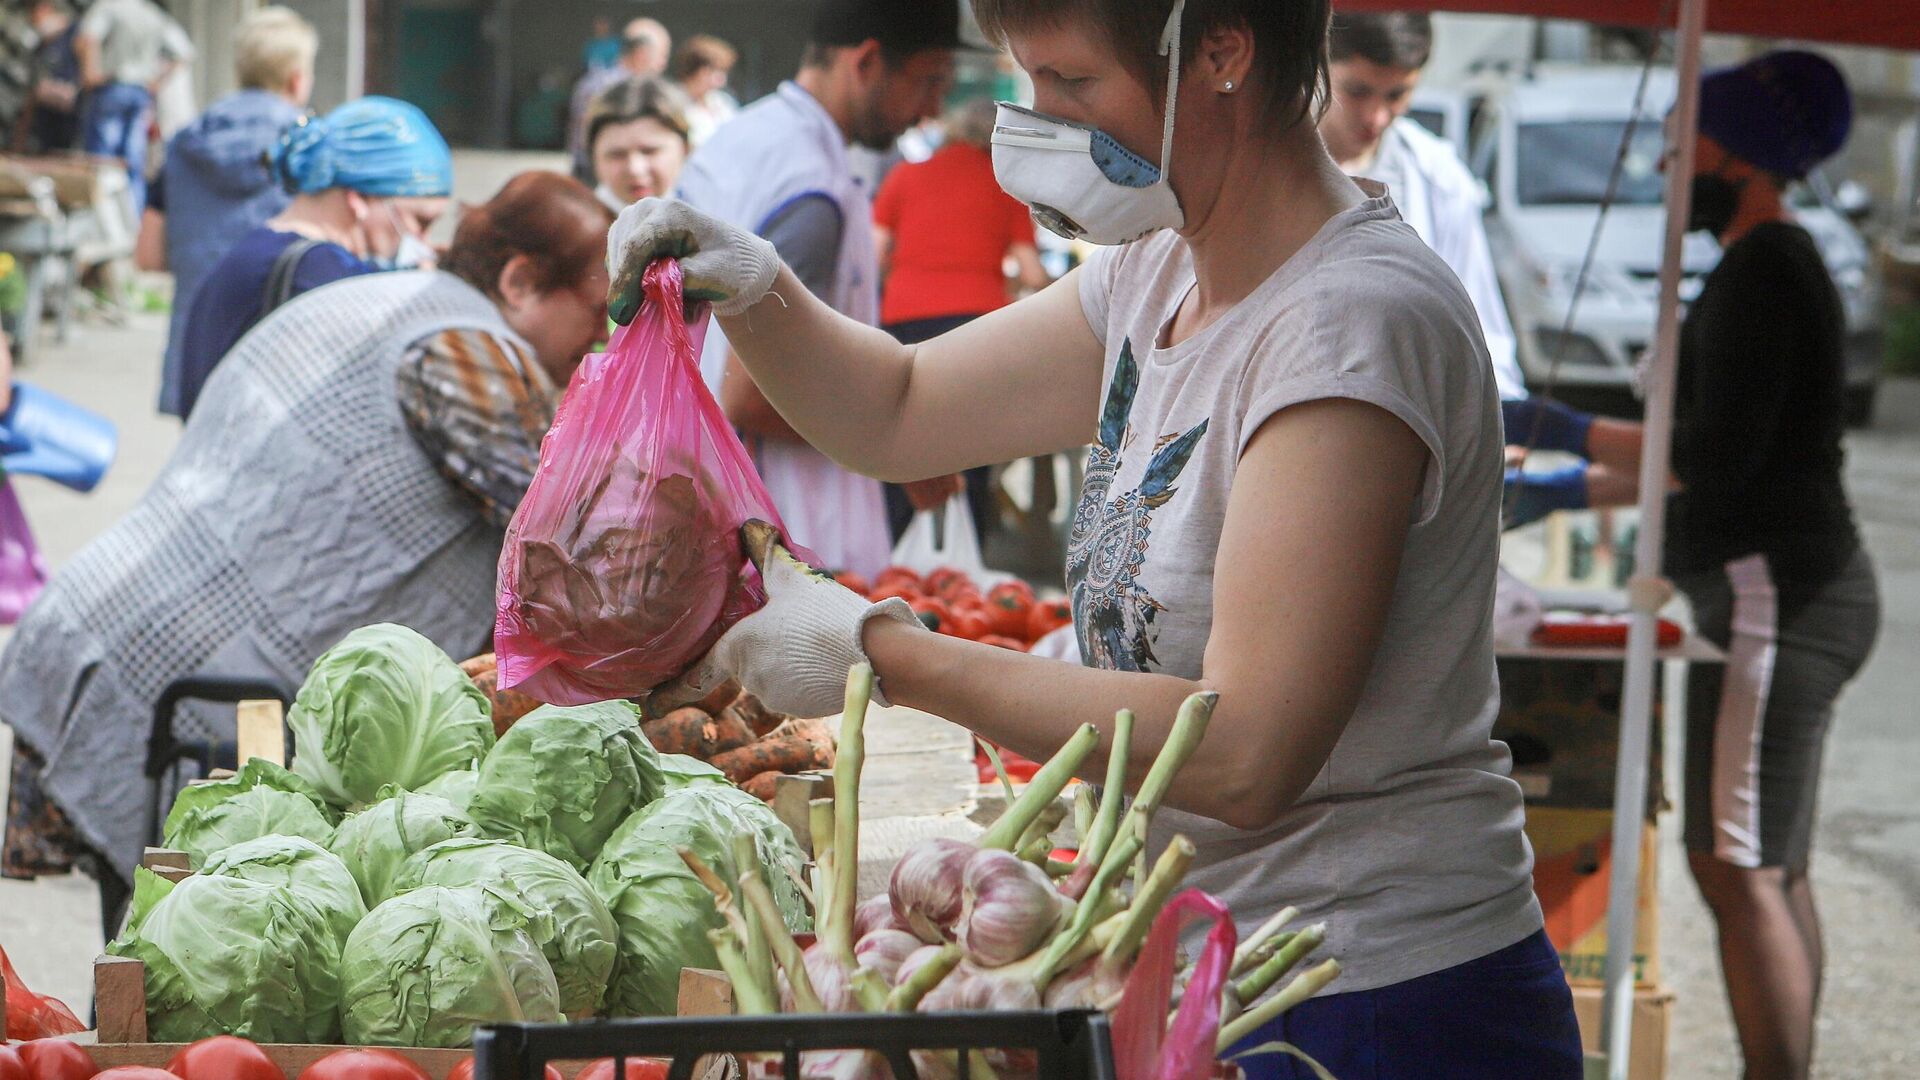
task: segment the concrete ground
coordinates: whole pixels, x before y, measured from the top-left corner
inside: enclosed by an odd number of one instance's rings
[[[1828,747],[1814,874],[1828,933],[1829,962],[1816,1075],[1837,1080],[1893,1080],[1920,1075],[1920,1043],[1911,1026],[1920,1009],[1920,810],[1913,779],[1920,770],[1920,497],[1920,380],[1888,383],[1877,427],[1851,436],[1849,466],[1851,487],[1882,581],[1885,623],[1875,657],[1844,698]],[[15,482],[44,550],[55,568],[132,504],[158,471],[176,438],[177,425],[152,413],[165,317],[142,313],[123,328],[83,323],[66,346],[46,348],[25,378],[102,410],[120,424],[122,451],[114,470],[96,493],[81,497],[28,477]],[[1662,833],[1661,949],[1665,980],[1675,992],[1669,1076],[1718,1080],[1740,1075],[1709,920],[1687,876],[1674,821]],[[101,947],[94,889],[83,877],[0,883],[0,938],[31,987],[62,997],[84,1014],[89,1004],[89,964]],[[528,159],[506,155],[461,155],[457,196],[466,201],[481,201]]]

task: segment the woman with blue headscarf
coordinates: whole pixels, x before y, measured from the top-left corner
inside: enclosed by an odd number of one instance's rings
[[[425,114],[411,104],[383,97],[365,97],[290,130],[271,156],[270,167],[294,198],[284,211],[241,238],[196,291],[182,331],[180,409],[187,418],[214,366],[263,316],[295,296],[340,279],[382,270],[429,267],[435,260],[423,234],[446,208],[453,185],[449,146]]]

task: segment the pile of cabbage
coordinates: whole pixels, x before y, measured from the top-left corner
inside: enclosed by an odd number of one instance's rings
[[[291,770],[253,758],[228,779],[192,785],[181,793],[165,823],[164,844],[187,852],[194,874],[176,883],[139,870],[128,925],[108,952],[144,961],[151,1038],[176,1043],[227,1033],[263,1042],[466,1046],[473,1024],[673,1013],[680,968],[717,966],[708,932],[722,924],[710,897],[676,853],[689,848],[737,882],[731,837],[749,835],[791,930],[809,928],[797,879],[803,857],[792,836],[766,806],[699,761],[655,752],[641,733],[639,709],[623,701],[535,709],[496,740],[488,701],[445,652],[409,628],[384,623],[355,631],[316,661],[287,718],[297,746]]]

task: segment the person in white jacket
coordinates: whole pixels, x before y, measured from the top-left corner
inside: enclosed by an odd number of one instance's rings
[[[1527,397],[1516,355],[1516,343],[1483,225],[1481,189],[1451,144],[1405,116],[1433,46],[1431,19],[1423,13],[1335,14],[1329,38],[1331,97],[1318,129],[1332,157],[1346,172],[1383,182],[1401,215],[1450,267],[1465,286],[1478,314],[1502,399],[1511,400]]]

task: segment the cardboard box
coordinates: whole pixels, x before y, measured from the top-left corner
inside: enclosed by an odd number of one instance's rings
[[[1629,1080],[1662,1080],[1666,1072],[1667,1046],[1674,994],[1664,987],[1645,987],[1637,990],[1635,995],[1628,1067]],[[1604,1052],[1602,1015],[1604,994],[1599,986],[1575,986],[1573,990],[1574,1006],[1581,1032],[1582,1044],[1590,1062]],[[1588,1075],[1606,1075],[1603,1071],[1597,1073],[1590,1064]]]
[[[1559,954],[1570,982],[1576,985],[1599,985],[1604,978],[1613,821],[1610,812],[1598,810],[1570,810],[1528,806],[1526,832],[1535,855],[1534,886],[1543,908],[1547,932]],[[1657,826],[1648,822],[1642,830],[1634,956],[1636,983],[1646,987],[1659,982],[1657,902]]]
[[[1497,660],[1502,700],[1492,734],[1509,745],[1514,757],[1514,779],[1521,784],[1528,806],[1599,810],[1612,808],[1624,679],[1624,650],[1605,657],[1586,655],[1543,656],[1533,649],[1530,655],[1502,654]],[[1663,789],[1661,769],[1660,667],[1656,665],[1655,706],[1649,761],[1648,816],[1659,806]]]

